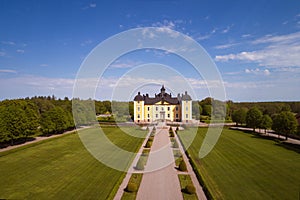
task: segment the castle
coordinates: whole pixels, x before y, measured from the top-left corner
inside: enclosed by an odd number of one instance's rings
[[[186,92],[180,95],[179,93],[177,97],[172,97],[171,94],[166,93],[163,85],[159,94],[155,94],[155,96],[150,98],[148,94],[142,96],[139,91],[134,100],[134,123],[150,123],[158,121],[165,121],[180,122],[189,123],[192,119],[192,100],[190,95]]]

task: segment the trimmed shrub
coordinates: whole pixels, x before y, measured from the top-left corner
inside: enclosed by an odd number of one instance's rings
[[[189,184],[187,186],[186,184],[185,191],[186,193],[191,194],[195,194],[196,192],[196,188],[193,186],[195,185]]]
[[[132,193],[132,192],[136,192],[137,190],[137,184],[132,182],[129,182],[126,188],[126,191]]]
[[[137,163],[136,167],[134,167],[138,170],[144,170],[144,162],[142,158],[140,158]]]
[[[153,141],[154,139],[154,137],[150,136],[148,139],[148,141]]]
[[[170,138],[171,137],[174,137],[174,135],[173,131],[169,133]]]
[[[183,161],[185,160],[182,160],[179,165],[179,170],[182,171],[187,171],[187,167],[185,162]]]
[[[148,140],[145,146],[145,148],[151,148],[152,144],[152,143],[153,142]]]
[[[173,144],[173,148],[179,148],[178,142],[175,140]]]

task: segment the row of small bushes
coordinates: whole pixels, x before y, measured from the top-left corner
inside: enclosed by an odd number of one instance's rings
[[[169,135],[170,137],[174,137],[175,136],[173,131],[171,127],[170,127],[169,131]]]
[[[145,156],[141,156],[138,161],[136,165],[135,169],[140,170],[144,170],[146,164],[146,160],[148,158]]]
[[[183,191],[184,192],[188,194],[195,194],[196,193],[196,189],[193,184],[190,184],[186,185],[186,186]]]
[[[187,156],[194,172],[195,172],[197,178],[208,200],[212,200],[214,199],[211,191],[208,189],[202,176],[198,170],[196,165],[193,160],[193,158],[192,160],[187,152]]]
[[[125,191],[129,193],[133,193],[137,192],[142,178],[142,174],[132,174],[128,183],[125,189]]]
[[[214,199],[212,193],[207,187],[203,178],[198,170],[196,165],[192,159],[191,158],[187,151],[185,150],[186,152],[186,154],[192,167],[193,171],[194,171],[199,182],[208,200],[210,200]],[[178,136],[180,143],[181,141],[181,145],[182,143],[181,138],[179,137]],[[185,146],[183,144],[183,148],[185,149]]]
[[[145,148],[151,148],[153,141],[148,140],[145,145]]]
[[[187,167],[185,161],[182,159],[179,164],[178,168],[179,170],[184,172],[187,171]]]
[[[173,146],[171,147],[175,148],[179,148],[179,145],[176,139],[175,141],[174,139]]]

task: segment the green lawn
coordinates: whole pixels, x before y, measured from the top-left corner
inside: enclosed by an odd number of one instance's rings
[[[77,134],[75,133],[58,138],[48,140],[33,144],[6,152],[0,153],[0,198],[19,199],[112,199],[125,174],[105,166],[90,155],[83,146]],[[123,148],[133,152],[138,150],[142,143],[143,139],[132,137],[125,134],[117,128],[104,128],[105,133],[114,143]],[[145,135],[147,131],[133,130],[140,135]],[[87,129],[83,131],[93,131],[96,129]]]
[[[195,163],[206,185],[215,199],[299,199],[300,187],[300,154],[295,151],[284,148],[274,141],[260,138],[251,134],[233,130],[224,129],[220,138],[217,144],[211,152],[204,158],[200,160],[197,156],[204,137],[208,128],[200,128],[195,139],[190,147],[188,151]],[[189,134],[189,130],[184,131],[180,131],[178,135]]]

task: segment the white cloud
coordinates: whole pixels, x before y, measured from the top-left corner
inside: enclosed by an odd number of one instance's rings
[[[5,99],[6,98],[14,98],[29,97],[37,95],[45,96],[54,94],[56,96],[62,98],[66,96],[70,97],[72,96],[72,92],[74,81],[73,79],[59,78],[51,78],[35,76],[30,76],[26,75],[28,76],[24,76],[9,78],[0,78],[0,85],[9,85],[9,87],[0,87],[1,98]],[[11,70],[11,73],[16,73]]]
[[[90,40],[86,40],[84,41],[79,45],[83,46],[86,46],[92,44],[93,42],[93,41],[89,39]]]
[[[90,3],[89,6],[91,8],[95,8],[96,7],[96,3]]]
[[[97,4],[96,6],[96,3],[91,3],[81,9],[86,10],[90,8],[96,8]]]
[[[234,25],[229,25],[231,26],[227,26],[223,31],[222,29],[222,33],[228,33],[231,29],[233,26]]]
[[[197,40],[205,40],[210,38],[211,36],[211,34],[207,34],[205,35],[201,35],[196,37]]]
[[[16,45],[15,42],[9,41],[8,41],[1,41],[2,44],[9,45],[13,45],[11,46]]]
[[[245,38],[251,37],[251,34],[244,34],[240,37]]]
[[[232,47],[238,45],[238,43],[229,43],[227,44],[214,46],[216,47],[213,48],[218,49],[227,49]]]
[[[141,62],[134,61],[130,60],[117,60],[111,64],[110,67],[113,68],[131,68],[133,67],[141,64]]]
[[[267,69],[261,70],[258,68],[254,69],[245,69],[245,73],[249,74],[260,75],[266,75],[266,76],[270,75],[270,71]]]
[[[16,73],[18,72],[14,70],[4,69],[0,69],[0,73]]]
[[[44,63],[39,65],[42,67],[46,67],[50,65]]]
[[[270,34],[263,37],[257,39],[252,42],[254,44],[263,44],[270,43],[274,45],[275,44],[290,44],[295,42],[299,42],[300,36],[300,32],[296,32],[294,33],[283,35],[276,36],[270,35]]]
[[[21,54],[25,53],[25,50],[21,49],[17,49],[16,52]]]
[[[251,42],[253,45],[260,44],[265,46],[258,50],[254,51],[246,51],[234,54],[221,55],[217,55],[215,58],[216,61],[221,61],[238,60],[258,63],[261,66],[272,67],[276,68],[287,67],[300,67],[300,31],[295,33],[278,36],[271,36],[269,35],[255,40]]]

